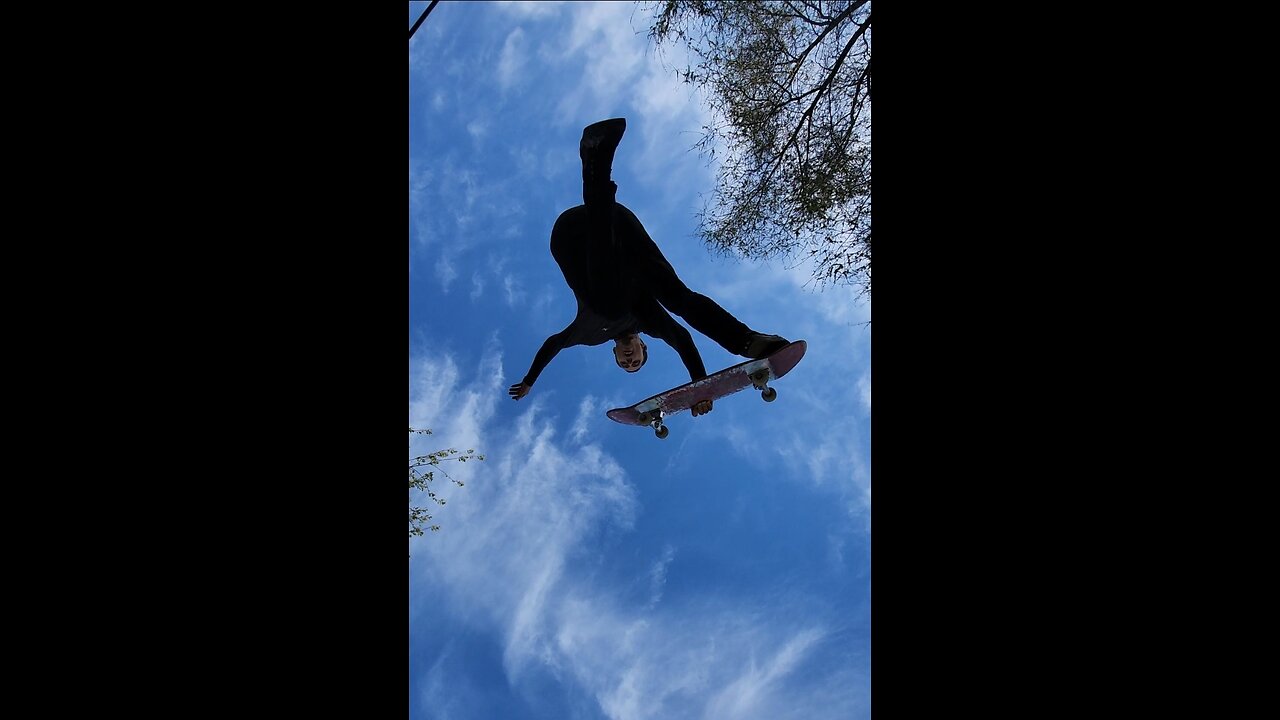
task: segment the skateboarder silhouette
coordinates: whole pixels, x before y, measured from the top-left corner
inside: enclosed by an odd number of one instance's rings
[[[647,362],[647,347],[639,333],[662,339],[678,353],[693,381],[708,376],[690,333],[669,315],[673,313],[732,354],[760,359],[789,344],[783,337],[753,331],[711,299],[693,291],[682,282],[632,211],[615,200],[617,185],[611,179],[612,161],[626,126],[625,118],[614,118],[586,126],[580,142],[584,204],[566,210],[556,219],[551,236],[550,249],[577,301],[577,315],[565,329],[548,337],[536,354],[527,375],[507,391],[515,401],[527,395],[545,367],[564,348],[580,345],[594,346],[614,341],[612,361],[626,372],[635,373]],[[712,411],[709,399],[691,408],[694,417]]]

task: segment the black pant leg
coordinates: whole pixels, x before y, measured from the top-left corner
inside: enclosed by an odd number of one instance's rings
[[[583,246],[588,268],[592,309],[606,317],[619,317],[628,311],[634,298],[634,282],[626,268],[616,235],[614,225],[616,184],[609,182],[604,185],[595,187],[584,185],[584,196],[587,213],[586,230]]]
[[[751,329],[709,297],[693,291],[682,282],[666,259],[659,255],[648,257],[641,265],[644,269],[641,278],[641,290],[650,293],[669,311],[685,320],[694,329],[712,340],[732,354],[742,355]]]

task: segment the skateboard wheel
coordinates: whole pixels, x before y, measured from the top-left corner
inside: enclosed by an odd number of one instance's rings
[[[661,439],[665,439],[669,434],[669,429],[665,426],[659,426],[655,432],[657,438]]]
[[[774,388],[766,387],[762,392],[762,397],[764,401],[768,402],[772,402],[777,398],[777,393]]]

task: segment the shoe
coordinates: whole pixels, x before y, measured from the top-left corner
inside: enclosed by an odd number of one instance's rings
[[[584,187],[604,186],[610,182],[612,163],[616,149],[625,131],[626,123],[625,118],[615,118],[594,123],[584,128],[580,146],[580,157],[582,161]]]
[[[776,335],[751,332],[749,335],[743,351],[740,355],[754,359],[766,358],[791,343],[786,339]]]

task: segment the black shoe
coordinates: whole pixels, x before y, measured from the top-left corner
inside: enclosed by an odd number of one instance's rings
[[[754,359],[759,359],[767,357],[790,344],[785,338],[775,335],[753,332],[749,335],[743,351],[740,355]]]
[[[615,118],[591,124],[584,129],[580,145],[580,157],[582,161],[584,187],[602,187],[610,183],[612,163],[616,149],[625,131],[626,123],[625,118]]]

